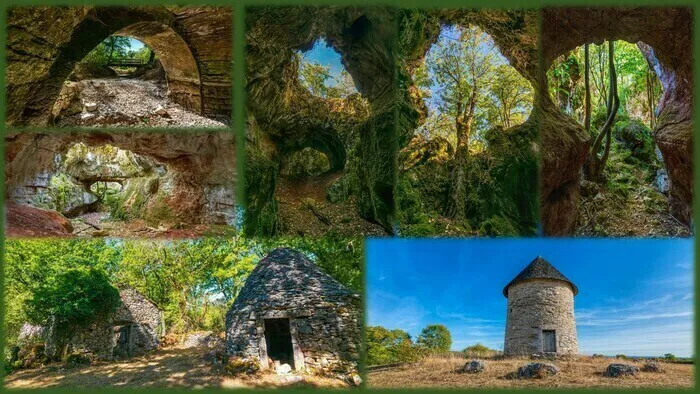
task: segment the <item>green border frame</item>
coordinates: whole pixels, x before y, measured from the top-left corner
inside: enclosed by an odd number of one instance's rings
[[[166,132],[170,133],[189,132],[232,132],[236,134],[238,179],[236,192],[238,205],[245,204],[245,83],[245,9],[249,6],[293,6],[298,5],[371,6],[394,6],[399,8],[520,8],[568,7],[659,6],[685,6],[693,9],[693,58],[700,59],[700,31],[697,27],[700,19],[695,0],[619,0],[615,1],[597,0],[396,0],[304,0],[172,0],[65,0],[53,2],[45,0],[9,0],[0,4],[0,76],[5,80],[5,63],[7,8],[14,6],[30,6],[49,5],[53,6],[118,5],[196,5],[229,6],[232,10],[233,29],[232,52],[232,122],[229,128],[192,129],[133,128],[99,129],[103,132]],[[694,224],[700,220],[700,174],[697,170],[697,161],[700,157],[697,145],[700,129],[696,117],[700,94],[700,85],[696,80],[693,89],[693,129],[695,141],[693,151],[694,162],[693,167],[694,194],[693,211]],[[506,389],[370,389],[363,386],[359,389],[379,393],[410,392],[431,393],[468,391],[509,392],[517,391],[526,393],[547,390],[538,388]],[[7,96],[5,87],[3,93],[0,97],[0,125],[4,134],[0,142],[0,158],[5,156],[4,137],[13,132],[48,132],[43,128],[5,128]],[[39,392],[57,393],[94,392],[123,392],[124,389],[110,387],[99,390],[67,388],[63,389],[52,388],[33,390]],[[594,391],[617,392],[668,392],[668,389],[592,389],[566,389],[567,392],[589,392]],[[4,206],[5,186],[4,158],[0,163],[3,181],[0,187],[0,206]],[[188,389],[152,388],[149,392],[171,393],[188,391]],[[4,262],[4,230],[0,236],[0,257]],[[4,348],[4,324],[0,324],[0,347]],[[695,297],[695,333],[697,329],[698,296],[696,292]],[[0,385],[4,380],[4,360],[0,360]],[[87,128],[79,129],[63,128],[59,131],[90,132]],[[700,65],[696,60],[694,66],[694,79],[699,73]],[[698,261],[698,242],[695,238],[695,267]],[[695,357],[700,347],[695,334],[694,343]],[[308,389],[283,389],[287,392],[308,392]],[[0,216],[0,227],[4,229],[5,213]],[[696,268],[694,275],[696,288],[700,276]],[[0,273],[0,283],[4,284],[4,268]],[[205,389],[201,392],[218,392],[222,389]],[[0,315],[4,315],[4,301],[0,305]],[[126,390],[135,392],[143,389],[139,388]],[[257,392],[278,390],[258,389]],[[366,289],[363,282],[364,296],[366,301]],[[3,296],[5,286],[0,286]],[[692,388],[684,391],[696,391]],[[363,315],[366,320],[366,310]]]

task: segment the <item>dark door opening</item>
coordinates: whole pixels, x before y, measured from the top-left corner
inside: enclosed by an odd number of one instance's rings
[[[543,352],[550,353],[556,353],[556,337],[555,330],[543,330]]]
[[[123,325],[125,326],[118,327],[115,331],[116,340],[116,344],[113,350],[113,357],[118,358],[129,357],[131,354],[132,332],[132,325]]]
[[[273,361],[279,361],[280,364],[288,364],[295,370],[293,348],[290,327],[290,320],[287,318],[278,318],[274,319],[264,319],[264,326],[265,338],[268,357]]]

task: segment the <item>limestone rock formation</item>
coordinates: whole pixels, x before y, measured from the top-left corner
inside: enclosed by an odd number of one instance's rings
[[[133,37],[145,43],[157,54],[167,76],[170,98],[185,108],[209,117],[230,118],[231,96],[230,68],[231,64],[231,7],[193,7],[99,6],[65,7],[33,6],[9,8],[7,19],[7,48],[6,85],[8,94],[6,125],[29,125],[38,126],[53,123],[51,110],[63,85],[79,61],[103,40],[112,35]]]
[[[396,38],[394,9],[381,7],[266,7],[248,9],[246,34],[247,64],[246,84],[248,113],[246,136],[246,166],[250,175],[246,181],[247,205],[246,226],[250,233],[273,234],[280,230],[275,192],[283,158],[309,147],[327,155],[332,171],[342,173],[349,192],[356,196],[356,211],[367,221],[381,225],[387,232],[391,232],[393,223],[396,143],[394,129],[394,62],[392,49]],[[309,50],[321,37],[340,54],[344,66],[351,76],[364,104],[352,95],[344,99],[326,99],[312,95],[297,79],[299,63],[295,60],[294,50]]]
[[[109,145],[130,151],[143,158],[141,164],[134,165],[134,172],[129,174],[95,172],[100,163],[85,161],[75,164],[68,169],[80,180],[87,183],[102,180],[109,180],[108,176],[137,175],[143,168],[158,166],[148,160],[153,160],[167,167],[168,179],[159,188],[163,194],[162,199],[154,199],[165,205],[177,221],[185,223],[226,224],[231,225],[235,223],[236,150],[234,136],[229,133],[207,133],[203,132],[183,134],[161,133],[115,133],[107,134],[99,132],[85,133],[66,132],[56,133],[24,133],[9,133],[5,138],[6,156],[5,176],[7,193],[24,188],[38,175],[54,168],[56,154],[64,154],[73,146],[80,143],[90,146]],[[9,215],[8,224],[12,225],[13,218]]]
[[[623,40],[634,43],[644,43],[640,46],[663,86],[664,94],[658,106],[658,124],[653,132],[656,142],[661,150],[671,183],[670,198],[672,214],[682,222],[689,223],[692,216],[692,91],[693,82],[692,63],[692,13],[690,8],[656,7],[599,7],[593,8],[571,7],[567,8],[548,8],[543,10],[542,34],[543,68],[547,69],[557,57],[586,43],[600,44],[605,40]],[[538,104],[540,115],[540,141],[542,145],[541,188],[541,208],[544,233],[548,235],[567,235],[572,233],[576,220],[576,210],[579,193],[580,172],[588,151],[590,141],[582,126],[556,108],[546,93],[546,80],[539,83],[541,92]]]
[[[272,251],[256,265],[226,316],[226,351],[230,356],[257,361],[262,369],[270,368],[276,362],[292,366],[294,370],[318,373],[355,373],[359,361],[361,316],[359,297],[326,274],[305,256],[294,250],[280,248]]]

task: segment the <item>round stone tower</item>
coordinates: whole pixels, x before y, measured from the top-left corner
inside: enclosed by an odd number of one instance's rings
[[[537,354],[565,355],[578,353],[578,347],[574,311],[574,297],[579,291],[574,284],[542,257],[537,257],[503,289],[503,294],[508,300],[504,353],[507,356],[517,356]]]

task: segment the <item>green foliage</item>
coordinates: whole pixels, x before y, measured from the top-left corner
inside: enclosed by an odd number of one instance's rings
[[[251,359],[230,358],[226,360],[224,365],[224,369],[227,374],[231,376],[252,375],[256,375],[260,371],[260,367],[259,363]]]
[[[317,176],[329,171],[330,169],[330,163],[327,156],[319,151],[309,147],[307,147],[288,156],[285,161],[281,174],[293,178],[301,178]]]
[[[380,365],[396,363],[415,362],[421,357],[421,350],[414,345],[409,334],[404,331],[396,329],[390,330],[380,326],[370,326],[365,329],[365,333],[367,350],[367,365]]]
[[[439,324],[434,325],[429,325],[423,329],[417,339],[417,345],[429,351],[436,352],[447,352],[450,350],[452,343],[451,335],[446,326]]]
[[[468,353],[487,353],[495,351],[480,343],[476,344],[468,347],[463,350],[463,352]]]
[[[89,325],[98,319],[114,312],[121,303],[118,290],[110,284],[109,279],[104,271],[93,267],[83,267],[79,268],[71,268],[47,277],[34,288],[32,293],[25,303],[26,316],[31,323],[39,325],[44,325],[52,318],[59,329],[65,329],[70,330],[77,327]]]
[[[615,41],[615,61],[618,78],[618,92],[620,99],[620,109],[617,119],[630,118],[641,119],[648,127],[653,127],[655,123],[654,111],[662,93],[661,84],[637,45],[622,41]],[[549,84],[549,90],[556,104],[583,124],[585,100],[584,71],[584,50],[583,46],[555,60],[547,73]],[[590,44],[590,65],[592,117],[591,124],[593,129],[600,129],[606,118],[606,102],[609,77],[607,67],[607,42],[600,45]]]
[[[671,353],[667,353],[663,356],[665,360],[670,361],[674,361],[678,358],[673,354]]]

